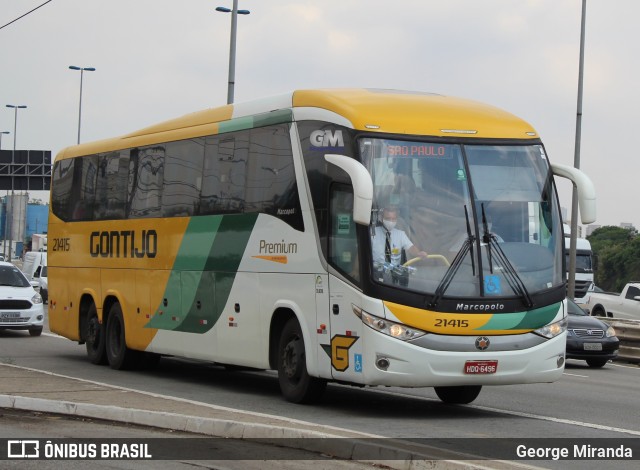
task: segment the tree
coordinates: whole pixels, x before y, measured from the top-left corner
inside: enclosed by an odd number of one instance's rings
[[[635,229],[630,229],[611,226],[606,226],[595,230],[588,238],[591,244],[594,255],[599,260],[595,276],[595,281],[597,285],[607,291],[621,291],[625,284],[631,280],[640,279],[640,240]]]

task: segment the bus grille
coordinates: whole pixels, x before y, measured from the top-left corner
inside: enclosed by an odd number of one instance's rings
[[[578,298],[584,297],[586,295],[591,284],[591,281],[575,280],[575,297]]]
[[[31,309],[32,305],[30,301],[26,300],[8,299],[0,299],[0,310],[27,310]]]

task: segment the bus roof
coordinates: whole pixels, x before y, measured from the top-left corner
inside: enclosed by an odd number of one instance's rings
[[[537,139],[538,135],[531,125],[519,118],[498,108],[475,101],[430,93],[392,90],[364,89],[318,89],[314,90],[301,90],[253,101],[207,109],[153,125],[123,136],[69,147],[61,151],[56,158],[63,158],[122,149],[162,142],[215,134],[241,128],[253,127],[252,116],[286,110],[290,112],[279,114],[281,123],[295,119],[298,110],[305,110],[303,119],[313,119],[314,110],[318,111],[317,119],[322,120],[322,116],[335,116],[337,122],[355,129],[382,133],[461,137],[519,139]]]

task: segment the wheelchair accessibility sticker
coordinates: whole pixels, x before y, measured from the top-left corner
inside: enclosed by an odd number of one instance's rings
[[[355,372],[362,372],[362,354],[354,354],[354,368]]]
[[[496,275],[486,275],[484,278],[484,290],[487,295],[498,295],[502,294],[501,283],[500,277]]]

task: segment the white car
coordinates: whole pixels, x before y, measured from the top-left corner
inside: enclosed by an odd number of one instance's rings
[[[5,262],[0,262],[0,330],[6,329],[17,330],[28,330],[31,336],[38,336],[42,333],[44,320],[44,309],[41,295],[35,291],[21,271],[11,263]]]
[[[40,294],[44,303],[46,304],[48,300],[48,282],[47,267],[45,264],[42,268],[40,273],[39,282]]]

